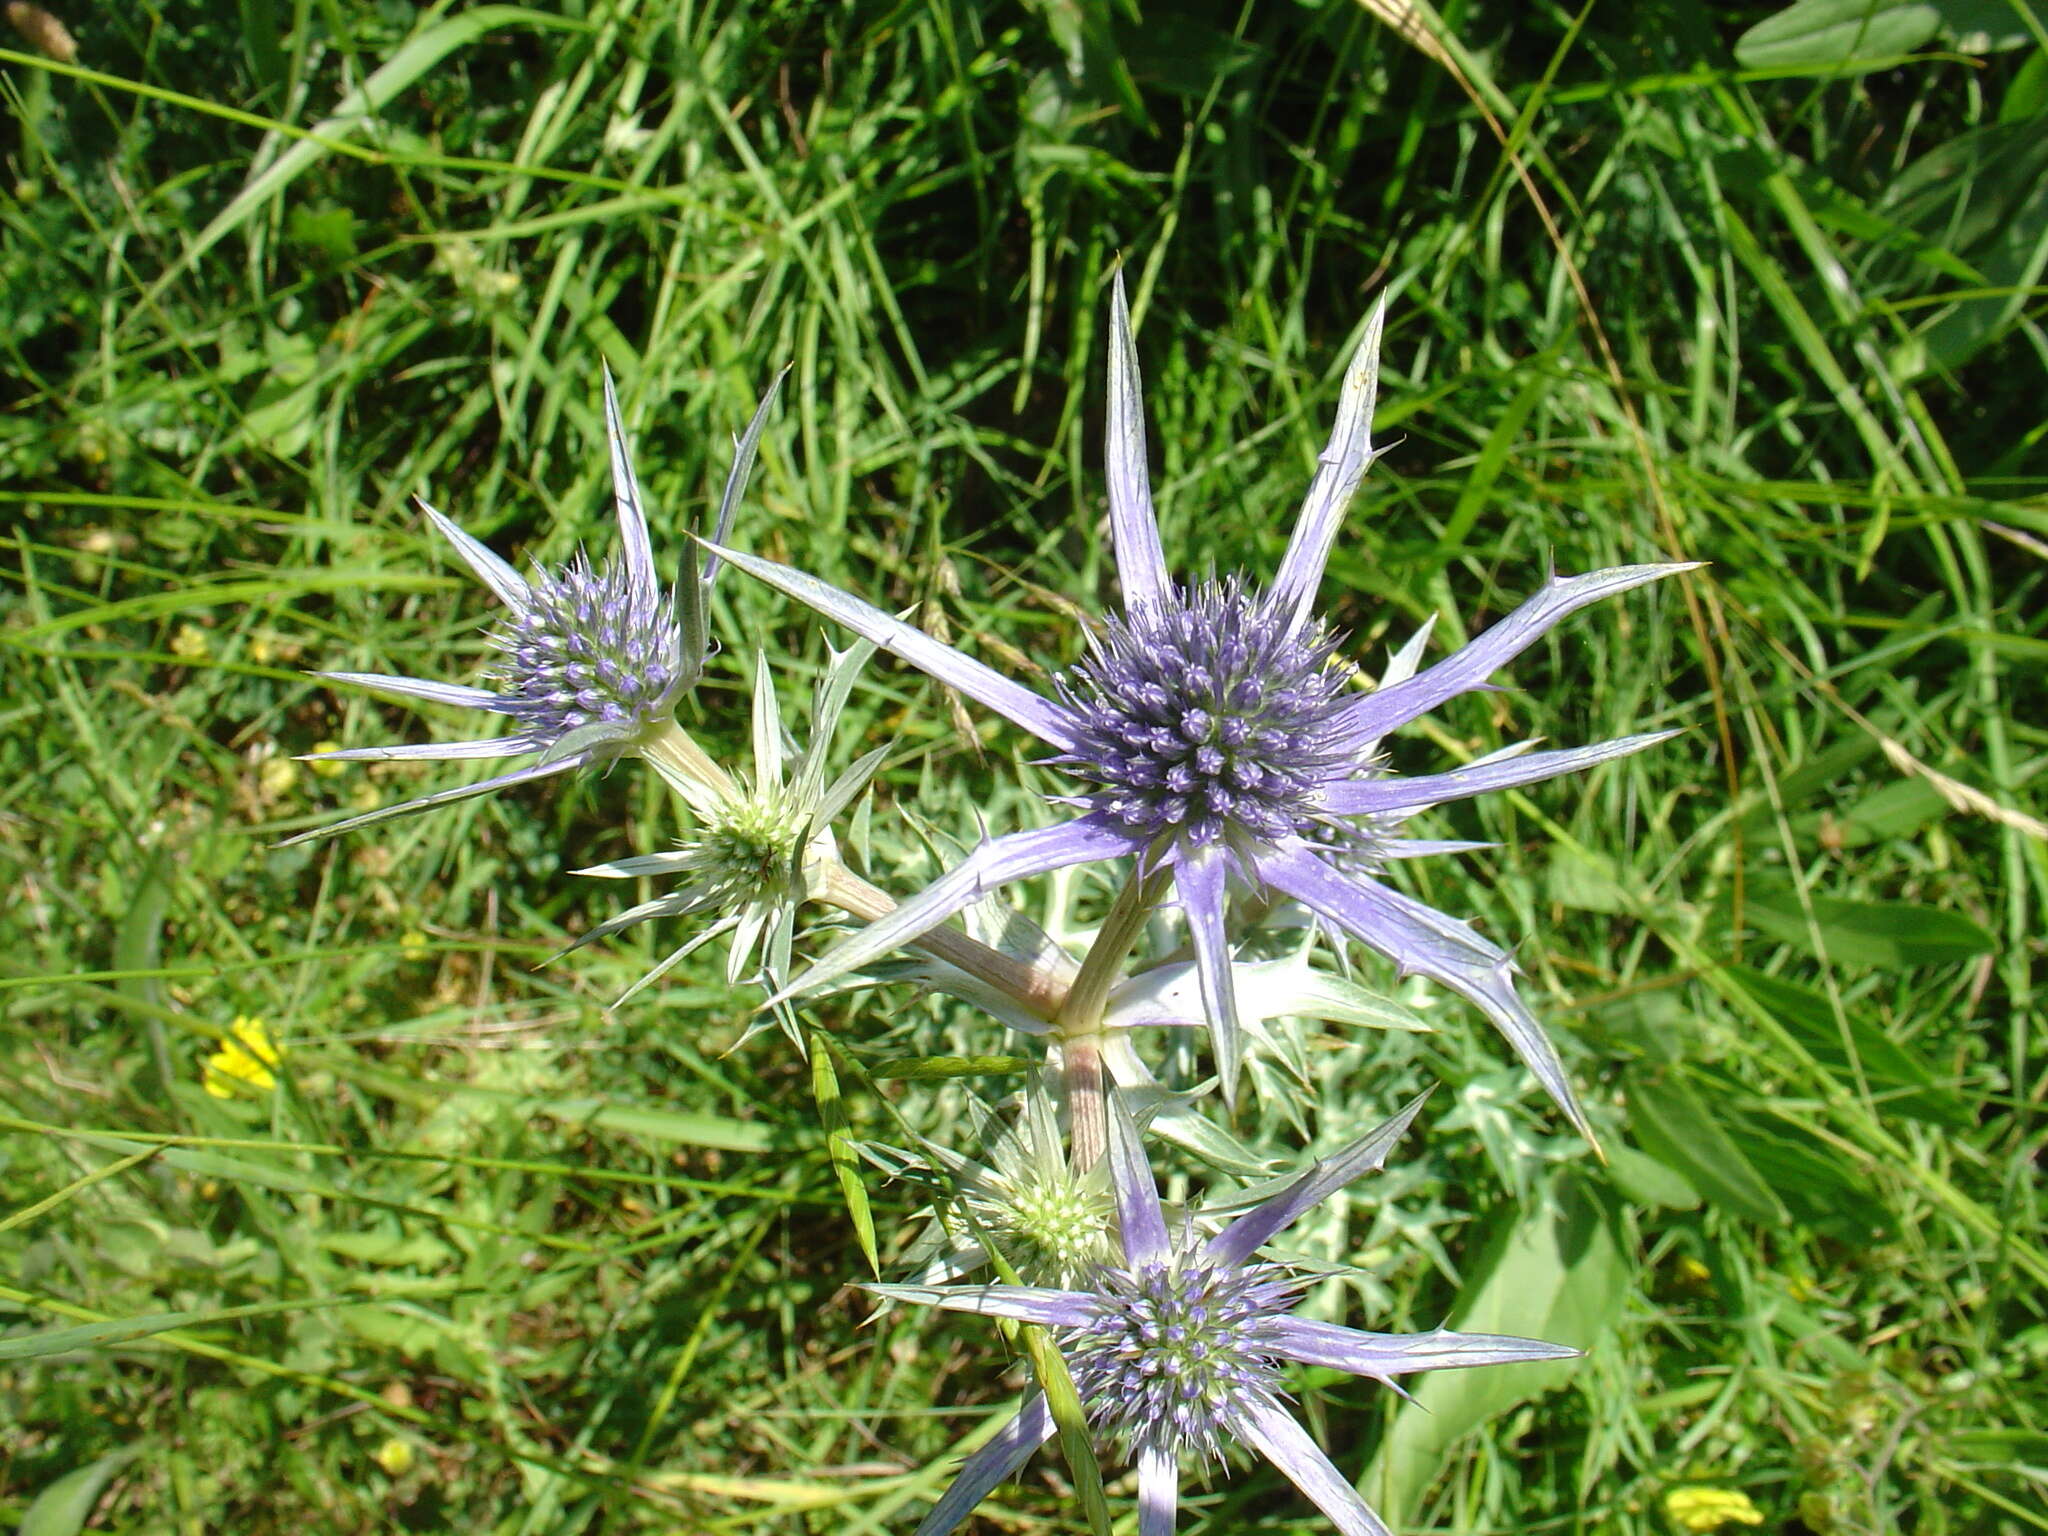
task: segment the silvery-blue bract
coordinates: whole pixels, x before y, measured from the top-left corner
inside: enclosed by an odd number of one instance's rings
[[[1119,1103],[1112,1112],[1109,1157],[1121,1236],[1120,1262],[1101,1267],[1077,1287],[877,1285],[866,1288],[884,1297],[1042,1325],[1052,1330],[1093,1428],[1118,1443],[1138,1467],[1139,1536],[1171,1536],[1177,1508],[1180,1460],[1184,1450],[1215,1460],[1232,1441],[1259,1451],[1300,1488],[1346,1536],[1390,1536],[1387,1527],[1284,1406],[1284,1373],[1289,1364],[1327,1367],[1383,1381],[1422,1370],[1562,1359],[1578,1351],[1539,1340],[1444,1331],[1412,1335],[1374,1334],[1292,1314],[1301,1287],[1285,1267],[1258,1259],[1258,1251],[1325,1199],[1368,1171],[1377,1170],[1423,1104],[1419,1097],[1389,1122],[1308,1170],[1210,1239],[1171,1233],[1136,1131]],[[1043,1393],[1033,1390],[996,1438],[966,1459],[955,1481],[917,1530],[916,1536],[943,1536],[1053,1435],[1056,1425]]]
[[[395,696],[484,711],[508,722],[505,734],[463,741],[352,748],[308,755],[308,760],[472,760],[537,755],[539,761],[499,775],[350,818],[301,834],[288,842],[326,836],[632,754],[674,723],[675,703],[698,680],[711,649],[705,614],[718,559],[700,560],[694,544],[687,545],[683,571],[673,591],[663,589],[655,566],[645,510],[609,370],[603,378],[605,424],[622,549],[611,561],[596,567],[581,553],[557,570],[536,569],[528,578],[421,499],[420,509],[509,611],[490,639],[497,651],[487,689],[378,673],[322,672],[317,676]],[[722,540],[748,476],[779,377],[740,439],[714,528]]]
[[[1274,581],[1261,591],[1238,579],[1178,585],[1166,568],[1150,498],[1136,356],[1120,276],[1113,295],[1106,458],[1111,530],[1125,602],[1046,698],[908,625],[805,574],[759,558],[726,552],[735,564],[890,650],[1053,745],[1057,762],[1082,783],[1074,819],[990,840],[920,894],[828,953],[789,990],[810,991],[913,939],[1003,883],[1097,859],[1131,857],[1170,868],[1194,947],[1222,1088],[1232,1094],[1243,1046],[1224,907],[1233,884],[1288,896],[1410,972],[1430,977],[1479,1005],[1581,1130],[1591,1135],[1553,1047],[1514,990],[1512,958],[1459,921],[1396,890],[1377,877],[1387,860],[1467,846],[1400,839],[1393,829],[1426,807],[1564,774],[1649,747],[1670,733],[1649,733],[1570,750],[1509,752],[1447,773],[1406,777],[1390,772],[1378,750],[1382,737],[1486,681],[1570,612],[1691,566],[1641,564],[1551,581],[1506,618],[1452,655],[1365,695],[1355,692],[1311,606],[1344,510],[1376,455],[1370,440],[1385,304],[1375,307],[1342,388],[1337,421]]]

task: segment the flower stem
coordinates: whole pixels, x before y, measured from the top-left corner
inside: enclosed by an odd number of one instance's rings
[[[1060,1018],[1070,994],[1069,977],[1046,971],[983,944],[956,929],[940,925],[912,941],[912,946],[951,964],[1006,995],[1035,1016],[1051,1024]],[[896,900],[834,860],[826,859],[815,865],[813,895],[869,923],[881,919],[896,908]]]
[[[1071,1161],[1076,1172],[1085,1172],[1099,1162],[1107,1147],[1107,1078],[1102,1059],[1103,1024],[1108,996],[1144,925],[1165,895],[1172,873],[1163,866],[1143,875],[1134,870],[1106,917],[1053,1023],[1061,1048],[1063,1072],[1071,1120]]]

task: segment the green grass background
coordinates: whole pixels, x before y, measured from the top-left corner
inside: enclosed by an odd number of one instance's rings
[[[668,556],[709,505],[758,390],[794,363],[736,538],[863,592],[1021,675],[1066,661],[1110,587],[1099,463],[1105,276],[1121,256],[1133,283],[1166,545],[1181,570],[1273,568],[1371,296],[1392,287],[1376,467],[1333,559],[1324,599],[1368,666],[1433,613],[1440,647],[1483,629],[1556,567],[1686,556],[1713,567],[1578,616],[1516,666],[1513,692],[1465,699],[1394,745],[1418,771],[1536,734],[1566,743],[1673,725],[1686,737],[1592,776],[1444,813],[1432,828],[1499,846],[1404,870],[1411,889],[1513,944],[1613,1154],[1594,1164],[1466,1008],[1400,988],[1431,1034],[1325,1030],[1239,1129],[1295,1156],[1443,1083],[1401,1162],[1319,1217],[1303,1246],[1366,1271],[1315,1302],[1358,1326],[1510,1326],[1587,1345],[1579,1367],[1431,1379],[1424,1413],[1368,1382],[1310,1375],[1301,1409],[1401,1528],[1669,1532],[1674,1487],[1740,1489],[1775,1532],[2043,1530],[2042,934],[2048,431],[2048,34],[2023,4],[1884,6],[1848,30],[1751,35],[1770,6],[1477,3],[1417,14],[1410,40],[1350,1],[1126,9],[1084,0],[446,6],[143,2],[63,10],[76,50],[24,33],[0,54],[0,876],[0,1518],[29,1532],[906,1530],[1023,1380],[1012,1350],[979,1321],[872,1310],[807,1064],[773,1031],[731,1054],[751,1006],[709,957],[623,1012],[604,1005],[680,936],[659,931],[540,965],[620,894],[564,872],[671,838],[673,809],[631,768],[283,851],[289,831],[454,781],[462,767],[292,768],[295,752],[464,732],[465,722],[328,691],[307,667],[473,678],[489,606],[408,504],[418,491],[510,555],[609,547],[597,370],[615,370]],[[1013,733],[885,662],[856,697],[848,734],[895,741],[861,844],[898,890],[935,868],[921,838],[1029,825],[1052,781]],[[899,1146],[1015,1080],[868,1081],[904,1055],[1014,1051],[1001,1031],[907,997],[818,1007],[852,1134]],[[824,654],[808,616],[733,578],[716,615],[729,647],[690,724],[728,758],[745,742],[744,655],[767,645],[793,698]],[[1316,1531],[1308,1505],[1263,1466],[1190,1489],[1183,1530]],[[288,1051],[275,1094],[208,1097],[201,1064],[237,1015],[261,1016]],[[1075,1529],[1064,1468],[1047,1454],[978,1517],[988,1532]],[[919,1196],[870,1172],[885,1267]],[[1223,1182],[1162,1153],[1179,1193]]]

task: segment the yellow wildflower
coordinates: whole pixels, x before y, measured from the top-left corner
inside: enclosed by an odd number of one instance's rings
[[[1671,1489],[1664,1497],[1665,1512],[1680,1529],[1692,1532],[1711,1532],[1729,1523],[1753,1526],[1763,1523],[1764,1516],[1747,1495],[1739,1491],[1699,1486],[1685,1486]]]
[[[276,1080],[272,1069],[282,1063],[283,1051],[270,1037],[264,1020],[249,1016],[237,1016],[231,1025],[229,1035],[205,1062],[203,1085],[205,1091],[216,1098],[227,1099],[236,1095],[238,1084],[245,1084],[258,1092],[268,1092],[274,1088]]]

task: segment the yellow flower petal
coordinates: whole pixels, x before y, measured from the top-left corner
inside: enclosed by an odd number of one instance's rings
[[[276,1080],[272,1069],[282,1062],[282,1048],[272,1041],[263,1019],[239,1015],[231,1024],[228,1038],[205,1060],[202,1085],[209,1095],[223,1099],[234,1097],[238,1084],[245,1084],[259,1092],[268,1092],[275,1087]]]
[[[1746,1494],[1739,1491],[1701,1486],[1686,1486],[1671,1489],[1664,1497],[1665,1512],[1680,1529],[1693,1532],[1711,1532],[1728,1523],[1753,1526],[1763,1523],[1764,1515]]]

